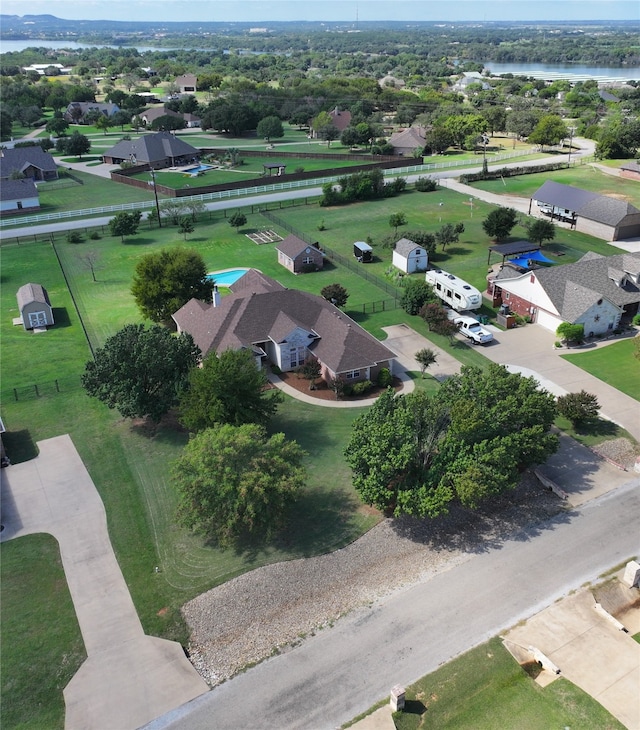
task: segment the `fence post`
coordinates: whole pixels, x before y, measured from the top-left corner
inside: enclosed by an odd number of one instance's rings
[[[16,388],[13,388],[15,400],[17,401],[19,400],[17,390]]]
[[[53,382],[55,382],[56,391],[59,392],[60,392],[58,380],[57,379]]]
[[[39,393],[37,384],[34,384],[34,386],[35,392],[37,397],[39,397]]]

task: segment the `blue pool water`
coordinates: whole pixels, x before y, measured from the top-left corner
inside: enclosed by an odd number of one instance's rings
[[[249,270],[246,268],[240,268],[236,269],[214,272],[210,272],[207,276],[208,279],[213,279],[216,285],[226,287],[228,287],[234,283],[245,274]]]
[[[212,165],[199,164],[199,165],[189,168],[185,169],[184,172],[188,172],[192,175],[197,175],[197,173],[213,169]]]

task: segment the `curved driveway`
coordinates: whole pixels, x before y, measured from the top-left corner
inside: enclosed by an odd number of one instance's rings
[[[69,436],[65,435],[38,442],[39,455],[34,459],[1,470],[2,523],[4,527],[0,538],[3,542],[19,536],[41,532],[51,533],[58,541],[65,574],[88,657],[64,690],[66,730],[133,730],[165,712],[206,692],[208,687],[186,658],[181,646],[177,643],[145,635],[110,542],[103,503]]]

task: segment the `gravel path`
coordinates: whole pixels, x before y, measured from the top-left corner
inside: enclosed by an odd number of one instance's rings
[[[355,542],[340,550],[325,555],[262,567],[198,596],[182,608],[191,631],[190,654],[194,666],[212,687],[246,667],[294,646],[357,607],[375,602],[385,596],[457,565],[476,553],[498,544],[525,525],[534,525],[562,509],[560,501],[541,488],[535,479],[527,474],[515,492],[494,500],[478,514],[455,508],[448,516],[429,521],[407,519],[385,520]]]

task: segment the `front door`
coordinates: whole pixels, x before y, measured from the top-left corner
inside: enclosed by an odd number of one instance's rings
[[[43,327],[47,325],[46,318],[46,313],[43,311],[37,312],[29,313],[29,322],[30,328],[39,327]]]

